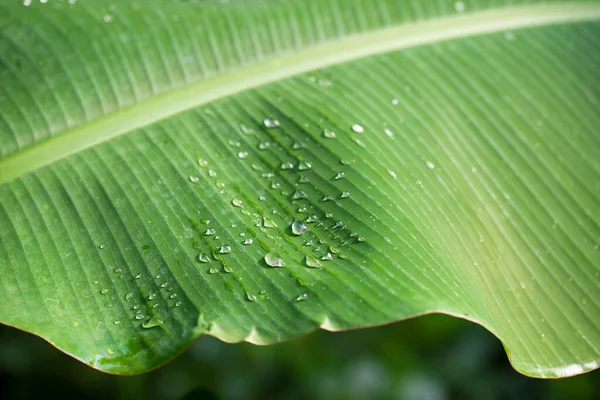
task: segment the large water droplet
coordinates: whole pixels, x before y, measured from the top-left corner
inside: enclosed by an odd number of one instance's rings
[[[336,133],[328,129],[324,129],[323,133],[324,137],[331,139],[337,138],[336,137]]]
[[[265,261],[268,266],[276,268],[283,267],[284,263],[283,259],[277,254],[272,252],[265,255],[264,258]]]
[[[152,300],[156,298],[156,294],[154,293],[152,293],[148,296],[148,300]]]
[[[218,273],[218,268],[213,266],[213,267],[210,268],[208,272],[211,274],[215,274]]]
[[[292,233],[298,236],[299,236],[305,233],[308,229],[307,224],[306,226],[303,222],[296,220],[292,223],[291,227]]]
[[[353,132],[358,133],[364,133],[364,129],[361,125],[357,124],[355,124],[351,127]]]
[[[328,252],[329,253],[326,253],[323,257],[322,255],[321,260],[325,261],[329,261],[333,259],[332,254]]]
[[[264,119],[263,123],[265,127],[270,129],[273,128],[279,127],[280,125],[279,121],[275,119],[267,118],[268,119]]]
[[[199,261],[203,263],[209,263],[210,261],[209,255],[202,253],[198,256]]]
[[[321,263],[314,257],[310,255],[307,255],[305,261],[307,266],[313,268],[317,268],[321,267]]]
[[[162,325],[163,323],[164,322],[155,316],[153,316],[153,317],[143,323],[142,322],[142,327],[147,329]]]

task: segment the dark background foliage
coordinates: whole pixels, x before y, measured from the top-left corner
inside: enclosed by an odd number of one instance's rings
[[[223,343],[211,337],[203,337],[186,352],[169,364],[150,373],[131,377],[112,376],[94,370],[63,354],[39,338],[7,327],[0,327],[0,399],[46,398],[187,399],[437,399],[600,399],[600,371],[560,380],[544,380],[528,378],[517,373],[511,368],[501,343],[492,335],[478,325],[443,315],[431,315],[382,327],[339,333],[319,331],[286,343],[263,347],[245,343],[233,345]]]

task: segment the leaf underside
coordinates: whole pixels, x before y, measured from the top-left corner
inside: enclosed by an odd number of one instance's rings
[[[597,368],[600,361],[600,113],[600,1],[497,1],[305,0],[117,2],[81,0],[30,4],[3,1],[0,10],[0,322],[40,335],[62,350],[100,370],[124,375],[147,371],[171,359],[203,333],[231,342],[274,343],[317,329],[339,330],[376,325],[435,311],[477,321],[502,340],[517,371],[536,377],[568,376]]]

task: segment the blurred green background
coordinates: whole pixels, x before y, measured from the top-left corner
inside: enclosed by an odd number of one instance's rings
[[[63,354],[39,338],[7,327],[0,327],[0,399],[48,398],[183,399],[409,399],[600,399],[600,371],[562,380],[544,380],[527,378],[512,370],[500,341],[476,324],[442,315],[431,315],[382,327],[339,333],[319,331],[286,343],[263,347],[246,344],[225,344],[211,337],[203,337],[187,351],[168,365],[146,374],[132,377],[113,376],[98,372]]]

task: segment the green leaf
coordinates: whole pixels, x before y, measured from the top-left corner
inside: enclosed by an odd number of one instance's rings
[[[539,377],[568,376],[597,368],[600,361],[600,134],[600,41],[600,1],[481,1],[319,0],[195,1],[49,1],[45,4],[7,1],[0,6],[0,322],[37,334],[90,366],[113,373],[130,374],[150,370],[176,356],[202,333],[232,342],[273,343],[317,329],[340,330],[382,324],[427,313],[445,313],[480,323],[502,340],[517,371]]]

